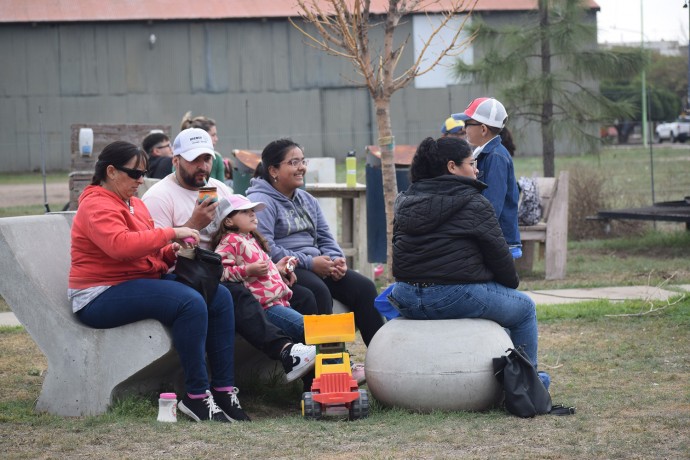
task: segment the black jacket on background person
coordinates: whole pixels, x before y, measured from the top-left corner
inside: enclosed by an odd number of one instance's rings
[[[492,205],[480,192],[487,186],[482,182],[466,177],[451,175],[422,180],[414,183],[396,198],[393,241],[393,275],[397,281],[413,283],[464,284],[494,281],[510,288],[517,288],[519,281],[514,262],[500,228]]]
[[[147,177],[152,178],[161,179],[165,177],[172,172],[173,167],[172,162],[172,157],[160,157],[150,156],[148,160],[148,172]]]

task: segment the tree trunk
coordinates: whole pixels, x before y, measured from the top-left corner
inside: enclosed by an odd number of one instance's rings
[[[397,182],[394,158],[395,141],[392,133],[390,113],[390,98],[384,97],[377,97],[375,101],[377,126],[378,130],[378,142],[381,152],[381,160],[383,187],[384,206],[386,217],[386,240],[387,268],[385,281],[389,284],[392,282],[392,243],[394,211],[394,203],[397,193]]]
[[[551,72],[551,54],[548,30],[549,24],[548,0],[539,0],[539,9],[541,37],[541,68],[542,74],[546,81],[544,99],[543,98],[541,117],[541,126],[542,148],[544,177],[555,177],[555,145],[553,127],[553,97],[552,84],[550,80]]]

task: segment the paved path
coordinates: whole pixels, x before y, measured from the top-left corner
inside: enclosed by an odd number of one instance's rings
[[[32,184],[0,184],[0,208],[29,205],[40,205],[44,204],[44,192],[42,183],[36,183]],[[51,211],[61,211],[63,206],[69,201],[69,187],[67,182],[60,182],[56,183],[46,183],[46,191],[48,202],[51,206]],[[52,209],[54,203],[60,203],[60,209]]]
[[[625,287],[611,287],[532,291],[525,292],[538,304],[557,304],[574,303],[589,300],[608,299],[612,301],[620,301],[634,299],[646,299],[663,301],[679,293],[666,289],[659,289],[655,287],[645,286],[627,286]],[[12,312],[4,312],[0,314],[0,327],[5,326],[19,326],[20,324]],[[675,285],[668,288],[673,289],[678,289],[690,293],[690,285]]]

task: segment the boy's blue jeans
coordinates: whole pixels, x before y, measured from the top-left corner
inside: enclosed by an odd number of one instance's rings
[[[174,280],[174,275],[164,275],[163,279],[140,279],[123,282],[109,288],[76,314],[85,325],[101,329],[112,328],[146,319],[155,319],[171,328],[174,346],[178,353],[185,375],[186,392],[192,394],[202,394],[211,387],[218,388],[234,386],[234,339],[235,331],[233,302],[230,293],[224,286],[220,285],[212,302],[207,306],[201,295],[194,289]],[[212,374],[210,386],[206,364],[207,355]]]
[[[439,284],[426,287],[421,287],[398,281],[390,294],[399,305],[400,312],[404,317],[412,319],[440,319],[481,318],[491,320],[508,329],[514,346],[524,345],[525,352],[533,364],[537,366],[537,325],[535,304],[526,294],[494,282],[471,284],[443,285]]]

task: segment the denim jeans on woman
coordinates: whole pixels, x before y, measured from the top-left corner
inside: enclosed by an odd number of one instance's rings
[[[530,297],[523,293],[494,282],[471,284],[445,285],[432,285],[425,288],[402,282],[397,282],[390,294],[399,305],[400,313],[407,318],[419,320],[478,318],[492,320],[508,330],[515,347],[523,345],[527,355],[534,365],[537,366],[537,324],[535,304]]]
[[[228,290],[220,284],[212,302],[208,306],[196,290],[174,280],[174,275],[165,275],[163,279],[140,279],[123,282],[109,288],[77,313],[80,320],[88,326],[101,329],[113,328],[145,319],[154,319],[171,328],[174,346],[178,353],[185,375],[186,392],[190,394],[202,394],[211,387],[218,388],[234,386],[234,338],[235,330],[232,298]],[[206,363],[206,354],[212,373],[210,387]]]

